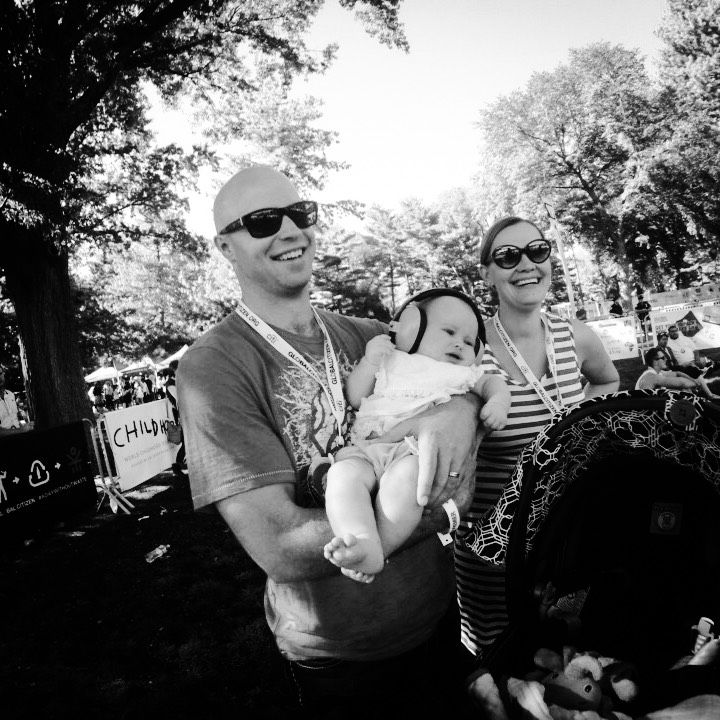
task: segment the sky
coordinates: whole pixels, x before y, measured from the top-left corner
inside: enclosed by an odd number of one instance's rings
[[[351,168],[331,175],[324,190],[315,196],[321,203],[349,199],[393,208],[406,197],[418,197],[429,202],[453,187],[468,185],[478,169],[479,132],[475,126],[481,109],[502,95],[523,87],[534,72],[550,70],[568,59],[568,49],[604,40],[637,49],[651,62],[662,46],[656,35],[666,0],[404,0],[399,13],[410,47],[409,53],[385,47],[365,32],[360,23],[334,0],[327,0],[311,31],[307,47],[319,50],[331,42],[340,45],[335,62],[324,75],[298,82],[295,91],[314,95],[324,100],[324,116],[319,126],[338,132],[338,142],[329,150],[329,157],[349,163]],[[191,200],[191,228],[205,235],[212,235],[208,198]]]
[[[655,33],[664,10],[665,0],[405,0],[399,12],[410,46],[410,53],[386,48],[367,35],[351,14],[329,0],[317,19],[309,41],[310,48],[335,41],[340,45],[336,62],[324,76],[311,79],[305,86],[309,92],[325,100],[324,126],[339,132],[339,141],[330,156],[351,163],[351,169],[333,176],[321,199],[327,201],[349,198],[393,206],[404,197],[416,196],[429,200],[454,186],[467,184],[478,167],[479,132],[475,127],[480,109],[501,95],[523,87],[533,72],[553,69],[568,58],[568,49],[603,40],[638,49],[650,60],[656,56],[661,44]]]

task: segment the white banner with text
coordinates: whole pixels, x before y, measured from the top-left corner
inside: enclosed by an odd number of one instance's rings
[[[655,334],[661,331],[665,331],[671,324],[677,324],[681,333],[692,341],[697,349],[720,348],[720,304],[712,303],[705,303],[701,305],[660,309],[651,312],[650,317]]]
[[[106,413],[104,417],[107,434],[112,451],[120,488],[126,490],[133,488],[171,466],[177,452],[177,446],[168,442],[166,430],[168,422],[172,415],[168,402],[163,399]]]
[[[638,357],[638,348],[634,317],[611,318],[606,320],[590,321],[585,324],[592,328],[599,337],[611,360],[618,360]]]

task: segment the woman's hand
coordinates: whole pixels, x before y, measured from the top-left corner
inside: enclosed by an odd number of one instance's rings
[[[389,432],[378,438],[375,442],[397,442],[408,436],[415,436],[418,442],[419,466],[417,501],[422,506],[433,506],[454,496],[462,488],[474,483],[475,457],[478,440],[478,409],[481,401],[472,392],[462,396],[453,397],[449,402],[438,405],[393,427]],[[456,503],[461,506],[456,497]]]

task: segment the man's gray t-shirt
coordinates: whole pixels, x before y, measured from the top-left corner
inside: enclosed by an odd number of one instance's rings
[[[324,488],[313,483],[308,468],[313,460],[334,453],[339,447],[335,418],[320,386],[247,325],[235,312],[192,345],[179,365],[178,387],[194,507],[198,508],[256,488],[279,483],[294,483],[297,503],[305,507],[324,507]],[[453,597],[452,555],[433,535],[396,555],[370,585],[355,582],[333,570],[321,579],[282,583],[267,579],[265,601],[266,617],[282,653],[292,660],[326,656],[368,660],[392,656],[416,646],[428,638]],[[378,321],[354,319],[320,310],[339,360],[343,380],[362,356],[368,339],[386,330]],[[322,378],[325,374],[322,337],[314,340],[276,329],[279,335],[314,364]]]

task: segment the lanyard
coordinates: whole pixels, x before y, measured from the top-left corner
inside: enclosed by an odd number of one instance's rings
[[[235,310],[243,320],[281,354],[300,368],[320,385],[327,398],[338,428],[338,444],[343,445],[342,428],[345,416],[345,400],[343,394],[339,369],[339,362],[325,325],[314,307],[312,309],[319,327],[324,337],[324,349],[325,379],[320,375],[314,366],[309,363],[304,356],[281,337],[266,323],[244,304],[241,300]]]
[[[549,329],[547,319],[541,316],[544,330],[545,345],[550,371],[554,380],[558,401],[553,400],[536,377],[510,338],[500,322],[497,312],[493,318],[494,326],[498,335],[523,375],[535,390],[540,398],[552,413],[560,411],[564,405],[563,399],[557,381],[557,372],[554,345],[552,335]]]

